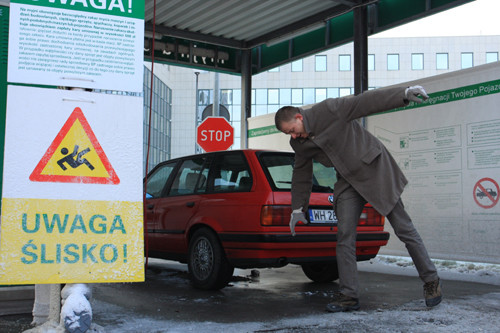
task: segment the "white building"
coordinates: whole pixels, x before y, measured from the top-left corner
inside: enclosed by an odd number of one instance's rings
[[[369,89],[405,82],[493,62],[499,60],[500,44],[500,36],[482,36],[389,38],[369,38],[368,47]],[[280,107],[286,105],[304,105],[314,103],[330,97],[338,97],[354,93],[353,44],[350,43],[294,62],[254,76],[252,82],[252,117],[275,112]],[[213,102],[213,92],[216,73],[208,72],[174,66],[155,64],[154,72],[171,90],[172,97],[170,126],[164,128],[171,128],[169,154],[171,158],[201,152],[199,148],[195,151],[196,127],[201,121],[201,115],[206,106]],[[219,74],[220,103],[228,109],[231,123],[235,129],[235,141],[232,149],[240,149],[241,100],[240,77],[235,75]],[[198,99],[195,97],[198,76]],[[152,64],[145,64],[150,69]]]

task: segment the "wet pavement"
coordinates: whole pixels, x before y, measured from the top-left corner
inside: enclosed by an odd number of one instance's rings
[[[230,285],[218,291],[201,291],[193,288],[189,283],[186,266],[172,262],[159,260],[150,260],[145,283],[123,284],[99,284],[94,289],[94,299],[126,308],[139,316],[146,316],[160,320],[191,321],[209,321],[221,323],[236,323],[256,321],[269,322],[294,317],[325,313],[325,305],[331,301],[334,294],[338,289],[338,283],[319,284],[312,282],[304,275],[300,267],[292,265],[276,269],[258,269],[260,277],[253,277],[252,270],[236,270]],[[425,309],[422,293],[422,282],[416,277],[385,274],[369,272],[360,272],[360,282],[361,290],[360,301],[363,311],[390,309],[415,300]],[[446,299],[450,300],[470,295],[479,295],[500,291],[500,286],[469,282],[443,280],[443,287]],[[105,328],[110,319],[106,314],[95,313],[94,317],[96,322]]]
[[[121,283],[97,284],[93,286],[93,302],[94,322],[105,329],[120,333],[120,327],[137,318],[146,322],[157,321],[230,323],[261,322],[271,324],[281,320],[325,314],[325,305],[330,302],[338,287],[338,283],[318,284],[310,281],[303,273],[300,267],[292,265],[276,269],[236,270],[231,282],[227,287],[217,291],[201,291],[193,288],[188,281],[187,266],[169,261],[150,259],[144,283]],[[415,276],[406,276],[364,271],[360,271],[361,303],[361,311],[381,313],[405,305],[407,310],[426,311],[422,295],[422,282]],[[500,285],[496,285],[443,279],[443,288],[446,302],[451,303],[459,299],[465,299],[469,296],[479,297],[485,294],[500,293]],[[18,333],[30,328],[31,314],[0,317],[0,333]],[[150,332],[142,329],[136,332]]]

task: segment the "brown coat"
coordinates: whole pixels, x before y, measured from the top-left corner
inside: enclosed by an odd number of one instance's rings
[[[376,209],[385,216],[389,214],[398,200],[406,184],[407,180],[395,161],[382,143],[358,123],[356,119],[376,113],[403,106],[408,102],[405,98],[405,88],[382,89],[371,90],[357,96],[331,99],[327,99],[314,105],[310,109],[300,110],[303,117],[305,129],[309,134],[309,139],[290,139],[290,143],[295,153],[295,162],[292,180],[292,209],[302,208],[307,209],[311,191],[312,179],[312,159],[328,166],[334,166],[340,176],[334,188],[335,199],[350,184]]]

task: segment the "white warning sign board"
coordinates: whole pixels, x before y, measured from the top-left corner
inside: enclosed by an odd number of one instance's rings
[[[15,86],[8,86],[8,92],[2,202],[2,217],[0,245],[0,281],[4,284],[111,282],[144,281],[142,183],[142,128],[143,124],[142,97],[136,97],[85,92]]]

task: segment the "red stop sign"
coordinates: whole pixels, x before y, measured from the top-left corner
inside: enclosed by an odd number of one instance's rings
[[[234,129],[224,117],[208,117],[197,127],[197,143],[207,152],[226,150],[233,144],[234,138]]]

